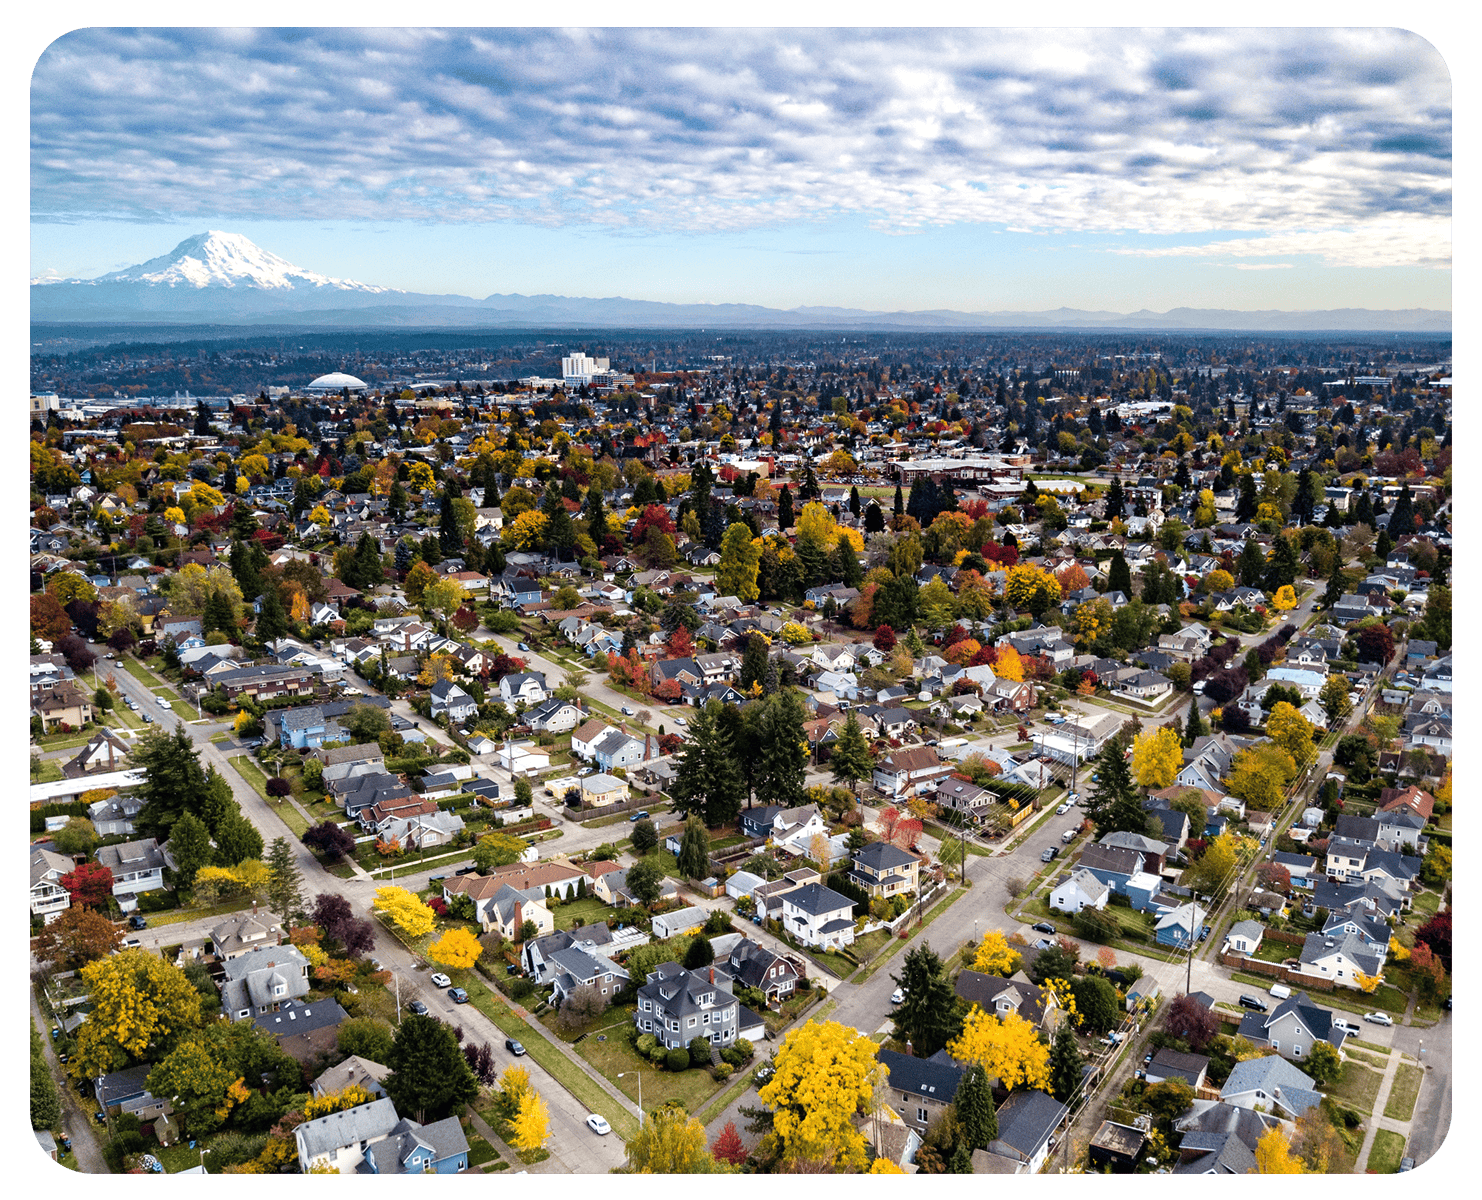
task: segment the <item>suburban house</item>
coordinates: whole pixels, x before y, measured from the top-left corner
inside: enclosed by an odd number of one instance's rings
[[[1280,1002],[1271,1013],[1245,1012],[1242,1017],[1238,1035],[1249,1039],[1257,1048],[1268,1047],[1285,1057],[1300,1060],[1309,1055],[1315,1042],[1324,1041],[1341,1051],[1347,1034],[1335,1025],[1333,1013],[1314,1004],[1303,990]]]
[[[70,779],[101,772],[110,772],[124,770],[130,749],[112,729],[99,729],[84,747],[62,767],[63,777]]]
[[[1252,957],[1260,945],[1264,932],[1263,924],[1254,920],[1244,920],[1232,926],[1225,936],[1222,949],[1228,952]]]
[[[383,1080],[390,1072],[390,1068],[357,1055],[351,1055],[338,1065],[325,1069],[313,1082],[310,1089],[312,1095],[318,1097],[338,1092],[351,1085],[362,1087],[377,1098],[386,1096]]]
[[[499,696],[508,706],[524,700],[527,705],[540,703],[547,698],[547,692],[545,678],[543,674],[526,672],[506,675],[499,680]]]
[[[895,750],[879,759],[873,768],[872,783],[886,797],[897,798],[921,794],[932,790],[954,771],[953,764],[943,763],[934,747],[922,747],[904,750]]]
[[[853,902],[848,898],[818,883],[811,883],[781,895],[781,921],[784,928],[806,946],[824,949],[836,949],[851,944],[854,940]]]
[[[524,720],[537,732],[557,734],[574,729],[581,720],[583,714],[578,706],[571,702],[554,696],[524,713]]]
[[[573,944],[564,948],[551,950],[543,965],[546,979],[553,988],[553,998],[561,1003],[580,987],[591,987],[606,1005],[630,981],[628,972],[607,958],[595,956],[579,945]]]
[[[920,861],[917,856],[887,841],[868,843],[853,853],[849,876],[850,882],[863,889],[872,897],[888,897],[899,894],[913,895],[917,889]]]
[[[718,964],[733,985],[752,988],[762,993],[768,1005],[779,1005],[795,991],[801,972],[793,962],[754,942],[743,937],[733,946],[724,962]]]
[[[210,936],[213,949],[217,959],[224,961],[260,947],[277,945],[282,935],[282,922],[274,915],[267,912],[257,912],[254,905],[254,911],[230,914],[211,929]]]
[[[998,1136],[986,1147],[990,1153],[1012,1158],[1026,1164],[1028,1173],[1038,1173],[1049,1154],[1051,1136],[1067,1114],[1067,1108],[1047,1093],[1036,1090],[1014,1091],[998,1109]]]
[[[886,1068],[892,1105],[906,1123],[921,1134],[952,1102],[963,1075],[963,1069],[942,1052],[927,1059],[882,1049],[877,1056],[879,1062]]]
[[[521,888],[496,875],[486,876],[471,874],[446,878],[442,883],[443,899],[449,903],[458,895],[467,895],[474,905],[476,918],[485,932],[497,930],[505,937],[518,940],[519,931],[526,920],[534,921],[539,935],[552,933],[554,926],[553,916],[543,902],[544,892],[539,884]]]
[[[1149,1085],[1172,1079],[1181,1079],[1196,1091],[1203,1085],[1210,1060],[1207,1056],[1179,1052],[1165,1048],[1157,1050],[1145,1071],[1145,1080]]]
[[[683,934],[697,932],[706,922],[708,915],[705,909],[695,906],[688,906],[656,915],[652,919],[652,937],[662,940]]]
[[[629,797],[627,781],[605,773],[599,773],[582,778],[579,785],[583,807],[603,806],[626,801]]]
[[[301,997],[310,990],[309,961],[296,946],[274,945],[252,949],[226,960],[223,966],[224,975],[220,987],[223,1013],[231,1020],[244,1020],[276,1010],[283,1002]]]
[[[1014,1013],[1037,1028],[1049,1030],[1056,1026],[1058,1005],[1053,992],[1033,983],[1020,970],[1008,979],[969,969],[959,973],[955,986],[956,993],[970,1004],[995,1015],[1001,1022],[1008,1013]]]
[[[686,1048],[695,1037],[702,1037],[716,1046],[731,1046],[738,1036],[739,1004],[723,983],[717,983],[713,966],[705,972],[687,970],[672,961],[659,965],[638,989],[634,1021],[640,1033],[651,1033],[662,1044],[670,1048]]]
[[[253,1019],[255,1025],[275,1038],[282,1049],[297,1061],[305,1065],[333,1052],[336,1048],[339,1024],[349,1015],[332,997],[307,1003],[291,1000],[283,1001],[276,1010],[258,1014]]]
[[[1348,933],[1340,937],[1326,936],[1321,933],[1309,933],[1306,938],[1299,954],[1302,972],[1331,979],[1340,987],[1359,988],[1358,976],[1382,977],[1385,956],[1383,952],[1376,953],[1365,938],[1358,934]]]
[[[1054,887],[1049,896],[1050,907],[1071,914],[1078,913],[1085,907],[1100,909],[1105,907],[1111,893],[1110,887],[1088,870],[1077,869]]]
[[[132,911],[137,903],[134,897],[139,893],[160,890],[164,888],[163,869],[175,866],[167,852],[156,840],[138,840],[115,845],[99,847],[95,857],[100,864],[109,868],[113,875],[113,894],[124,912]]]
[[[432,686],[429,693],[431,716],[435,719],[440,716],[446,716],[450,725],[460,724],[477,714],[478,705],[476,700],[455,683],[448,680],[442,680]]]
[[[1162,945],[1180,948],[1186,948],[1195,942],[1208,915],[1207,911],[1194,903],[1188,903],[1173,909],[1161,917],[1155,925],[1155,940]]]
[[[1261,1108],[1292,1121],[1322,1101],[1314,1080],[1280,1056],[1270,1055],[1237,1062],[1220,1091],[1221,1100],[1225,1103],[1248,1109]]]
[[[94,802],[88,806],[87,815],[99,837],[104,838],[120,835],[132,835],[135,831],[135,819],[143,806],[143,802],[133,795],[114,795]]]
[[[30,881],[29,904],[32,916],[41,916],[48,925],[71,905],[70,893],[59,883],[62,877],[72,872],[75,866],[72,858],[44,849],[33,849],[30,858]]]
[[[311,1167],[330,1168],[342,1174],[453,1174],[468,1169],[468,1144],[456,1115],[425,1126],[398,1116],[390,1098],[380,1098],[366,1104],[302,1123],[294,1131],[301,1173],[308,1173]]]

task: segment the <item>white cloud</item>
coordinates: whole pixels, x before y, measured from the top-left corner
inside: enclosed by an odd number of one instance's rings
[[[105,214],[136,219],[212,216],[493,221],[693,231],[739,230],[852,213],[893,231],[968,221],[1039,230],[1178,235],[1251,231],[1271,254],[1319,254],[1324,261],[1366,266],[1449,262],[1451,91],[1445,65],[1421,38],[1390,30],[882,30],[125,31],[90,28],[59,39],[40,60],[32,80],[32,208],[38,220]],[[1249,256],[1221,240],[1215,255]]]

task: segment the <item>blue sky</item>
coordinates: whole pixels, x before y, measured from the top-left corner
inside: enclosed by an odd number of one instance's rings
[[[510,292],[880,309],[1041,310],[1045,309],[1451,307],[1452,86],[1445,61],[1422,37],[1397,30],[577,30],[82,30],[57,39],[41,56],[31,82],[31,274],[88,277],[149,259],[204,228],[232,230],[307,269],[413,291],[475,295]]]

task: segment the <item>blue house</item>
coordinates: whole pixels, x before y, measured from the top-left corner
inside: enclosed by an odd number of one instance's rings
[[[401,1119],[385,1138],[370,1145],[367,1149],[364,1161],[371,1173],[388,1175],[433,1173],[455,1174],[468,1168],[469,1147],[457,1116],[452,1116],[425,1126],[408,1119]]]
[[[1184,950],[1193,943],[1207,918],[1207,912],[1192,902],[1169,911],[1155,925],[1155,939],[1158,944]]]

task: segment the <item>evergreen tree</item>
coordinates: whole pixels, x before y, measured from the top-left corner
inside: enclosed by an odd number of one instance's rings
[[[144,804],[135,822],[141,833],[156,837],[167,837],[183,813],[200,809],[208,789],[207,780],[193,743],[181,725],[172,734],[156,726],[145,730],[136,741],[130,756],[134,767],[146,773],[137,793]]]
[[[1283,586],[1294,585],[1300,569],[1300,563],[1297,551],[1292,539],[1280,534],[1274,538],[1273,551],[1265,573],[1264,590],[1273,593]]]
[[[1312,523],[1317,501],[1316,489],[1311,470],[1305,467],[1299,472],[1297,491],[1292,503],[1292,519],[1299,525],[1307,525]]]
[[[985,1149],[998,1135],[998,1126],[991,1088],[983,1065],[974,1063],[965,1069],[959,1083],[954,1102],[961,1135],[960,1144],[970,1149]],[[1068,1026],[1068,1022],[1062,1022],[1062,1027]]]
[[[676,812],[701,818],[707,825],[718,826],[734,820],[739,810],[742,797],[742,781],[730,748],[717,726],[718,714],[723,705],[712,699],[700,709],[692,719],[676,768],[676,778],[670,790]]]
[[[833,777],[836,782],[849,786],[857,799],[859,781],[870,777],[873,767],[873,756],[858,720],[857,714],[851,709],[833,747],[828,764]]]
[[[742,664],[737,686],[742,693],[748,693],[754,683],[761,683],[765,676],[767,668],[770,647],[764,636],[754,633],[748,636],[744,650]]]
[[[903,514],[905,510],[901,487],[899,483],[897,483],[894,494],[893,509],[893,513],[898,516]]]
[[[599,484],[593,483],[587,491],[585,510],[588,526],[588,534],[597,546],[599,554],[602,552],[605,539],[607,535],[607,518],[603,493]]]
[[[1056,1100],[1065,1103],[1080,1084],[1083,1062],[1070,1021],[1062,1021],[1052,1043],[1049,1063],[1050,1089]]]
[[[677,857],[677,867],[682,875],[692,879],[705,879],[710,873],[710,840],[704,821],[698,816],[692,814],[686,819],[679,853]],[[739,795],[736,807],[739,812]]]
[[[885,523],[882,511],[876,501],[873,500],[865,507],[863,525],[866,534],[881,532],[885,529]]]
[[[1184,745],[1192,746],[1199,737],[1205,736],[1207,729],[1199,708],[1199,700],[1197,695],[1191,699],[1189,714],[1185,722],[1184,735]]]
[[[924,941],[920,946],[906,952],[901,975],[890,977],[904,992],[903,1002],[893,1012],[893,1035],[897,1040],[910,1043],[912,1055],[919,1058],[929,1057],[945,1047],[960,1031],[962,1022],[956,1010],[953,988],[947,977],[943,961]]]
[[[1095,824],[1098,835],[1120,831],[1145,833],[1147,825],[1147,819],[1123,754],[1124,749],[1119,738],[1111,740],[1097,757],[1097,778],[1086,806],[1086,814]]]
[[[1409,484],[1405,482],[1390,517],[1388,528],[1394,538],[1413,535],[1415,530],[1413,503]]]
[[[1252,539],[1247,539],[1237,565],[1239,579],[1241,584],[1248,587],[1260,587],[1267,569],[1266,556],[1260,545]]]
[[[1344,593],[1344,582],[1341,555],[1335,556],[1333,568],[1329,576],[1322,601],[1322,608],[1331,609],[1341,598]]]
[[[808,759],[808,751],[803,727],[805,716],[803,703],[793,688],[781,688],[765,700],[760,719],[760,753],[755,790],[762,803],[796,808],[805,802],[804,777]]]
[[[778,514],[778,528],[784,530],[793,526],[795,522],[793,500],[789,486],[784,482],[777,496]]]
[[[863,571],[850,538],[841,535],[836,550],[838,577],[844,586],[858,588],[863,579]]]
[[[354,557],[354,573],[358,582],[349,584],[361,590],[370,590],[384,581],[384,570],[378,543],[367,533],[362,533],[357,540]]]
[[[1106,497],[1105,516],[1108,521],[1123,516],[1125,512],[1125,504],[1124,489],[1120,477],[1113,477],[1108,489]]]
[[[255,597],[262,593],[263,587],[262,576],[251,546],[240,540],[234,540],[231,545],[229,559],[229,568],[244,597]]]
[[[857,518],[861,515],[862,508],[857,486],[852,485],[850,491],[848,504],[850,513]]]
[[[285,838],[277,836],[271,844],[266,862],[269,872],[267,898],[273,912],[287,924],[304,913],[304,902],[302,878],[291,847]]]
[[[1236,522],[1246,522],[1254,520],[1257,511],[1258,503],[1256,486],[1254,475],[1248,471],[1239,476],[1239,495],[1235,515]]]
[[[208,828],[194,813],[185,812],[175,821],[168,842],[172,858],[176,864],[174,875],[176,886],[187,889],[192,886],[196,873],[201,867],[211,864],[214,853]]]
[[[463,539],[458,529],[455,510],[452,503],[451,484],[443,493],[440,500],[438,536],[441,549],[444,555],[448,557],[460,556],[463,548]]]
[[[401,1021],[385,1064],[392,1072],[384,1079],[384,1086],[398,1113],[424,1124],[458,1112],[478,1096],[479,1086],[460,1049],[452,1028],[433,1017],[408,1014]]]
[[[1108,591],[1120,591],[1130,600],[1133,596],[1133,592],[1130,568],[1121,549],[1115,549],[1111,557],[1108,568]]]
[[[260,609],[254,627],[255,635],[266,647],[289,634],[291,627],[276,582],[268,579],[260,598]]]

